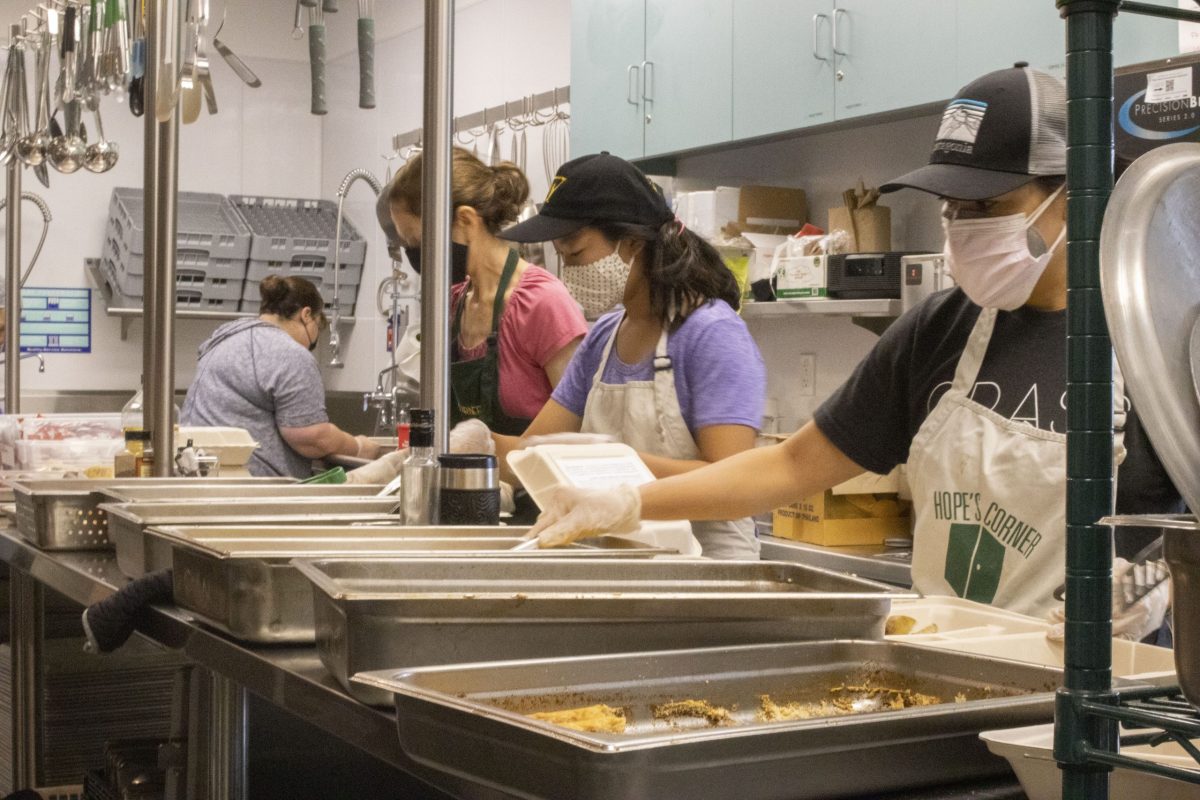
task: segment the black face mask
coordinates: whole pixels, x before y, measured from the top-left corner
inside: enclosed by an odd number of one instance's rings
[[[467,274],[468,246],[461,243],[451,242],[451,277],[452,283],[459,283],[466,280]],[[417,274],[421,275],[421,247],[408,247],[403,249],[411,266]]]

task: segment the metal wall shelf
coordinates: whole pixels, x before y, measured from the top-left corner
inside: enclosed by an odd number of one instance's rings
[[[135,306],[112,306],[113,296],[110,288],[100,272],[99,259],[85,259],[85,267],[98,291],[103,298],[108,316],[120,318],[121,340],[127,340],[129,331],[134,321],[144,316],[144,308]],[[232,312],[193,310],[177,307],[175,313],[176,319],[187,320],[224,321],[247,318],[253,318],[259,315],[255,312]],[[338,323],[343,326],[353,326],[357,320],[355,316],[341,316]]]
[[[838,316],[867,317],[898,317],[903,309],[900,299],[810,299],[808,300],[779,300],[771,302],[745,302],[742,307],[742,317],[749,319],[754,318],[787,317],[800,314],[818,314]]]

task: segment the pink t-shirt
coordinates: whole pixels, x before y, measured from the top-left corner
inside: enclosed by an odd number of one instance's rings
[[[543,268],[531,264],[524,271],[517,286],[511,292],[504,308],[499,328],[500,398],[504,413],[512,417],[533,419],[550,397],[552,388],[545,372],[545,365],[566,345],[587,333],[587,326],[579,306],[559,280]],[[459,341],[458,358],[467,361],[482,358],[486,353],[486,340],[471,350],[464,349]],[[468,284],[464,282],[452,286],[451,313],[456,309]]]

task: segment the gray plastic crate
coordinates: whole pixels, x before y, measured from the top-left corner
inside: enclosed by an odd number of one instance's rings
[[[304,258],[311,264],[322,258],[332,266],[334,259],[337,205],[331,201],[232,195],[228,198],[247,225],[253,236],[249,258],[257,261],[274,262],[287,265]],[[345,265],[359,265],[365,262],[366,242],[345,215],[342,221],[342,240],[339,262]]]
[[[301,277],[313,282],[318,288],[325,286],[331,294],[334,283],[333,262],[322,259],[313,259],[299,256],[288,263],[273,261],[262,261],[251,259],[248,263],[245,278],[258,282],[272,274]],[[364,268],[363,264],[350,265],[342,262],[339,266],[341,288],[360,285]]]
[[[259,281],[247,280],[244,285],[242,296],[241,312],[258,312],[260,305]],[[340,312],[341,316],[353,316],[358,292],[358,286],[342,286]],[[327,293],[322,293],[325,301],[325,311],[328,316],[333,312],[332,298],[332,288],[330,287]]]
[[[240,310],[240,297],[241,281],[237,283],[239,295],[229,296],[232,292],[227,290],[222,297],[214,297],[201,290],[183,287],[177,282],[176,295],[176,309],[228,312],[236,312]],[[100,261],[99,274],[105,285],[99,288],[108,296],[108,306],[122,308],[140,308],[144,302],[142,297],[128,294],[122,290],[115,266],[107,253]]]
[[[182,261],[176,261],[176,289],[181,290],[200,291],[205,298],[236,300],[241,299],[246,261],[236,262],[226,259],[212,259],[206,268],[195,268]],[[130,298],[140,298],[144,296],[144,274],[131,272],[119,254],[120,248],[116,240],[110,237],[106,239],[103,256],[108,263],[111,276],[123,295]]]
[[[208,259],[247,260],[250,254],[251,232],[245,221],[228,200],[219,194],[179,192],[177,206],[178,217],[176,243],[179,260],[191,267],[203,267]],[[113,190],[109,211],[110,234],[120,245],[122,255],[144,257],[144,205],[142,188],[117,188]],[[141,274],[132,258],[125,263],[131,273]]]

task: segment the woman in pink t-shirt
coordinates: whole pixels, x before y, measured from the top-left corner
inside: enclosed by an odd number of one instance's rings
[[[527,179],[515,165],[506,162],[489,167],[465,149],[454,148],[452,162],[452,281],[451,426],[467,418],[478,418],[494,431],[519,436],[548,400],[587,329],[581,310],[561,282],[547,271],[521,259],[510,244],[496,237],[502,226],[515,220],[530,191]],[[412,267],[420,273],[421,201],[421,156],[417,156],[401,169],[387,189],[391,220]]]

